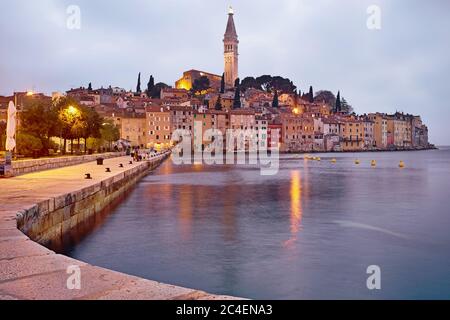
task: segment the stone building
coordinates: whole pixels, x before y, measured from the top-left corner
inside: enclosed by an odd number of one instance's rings
[[[148,134],[147,137],[147,147],[159,149],[163,149],[171,146],[172,124],[172,114],[170,108],[171,107],[154,106],[146,108],[146,122]]]
[[[210,73],[204,71],[194,70],[195,69],[184,72],[182,77],[176,81],[175,85],[176,89],[180,89],[191,90],[194,84],[195,80],[197,80],[204,76],[205,76],[209,79],[210,85],[213,89],[219,90],[221,86],[221,82],[222,76]]]

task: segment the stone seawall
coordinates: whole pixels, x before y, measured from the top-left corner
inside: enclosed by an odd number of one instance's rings
[[[35,159],[16,161],[12,163],[13,175],[16,176],[34,172],[53,169],[80,164],[88,162],[95,161],[99,157],[106,159],[125,155],[125,153],[107,153],[91,155],[71,156],[52,158]]]
[[[19,229],[31,239],[43,245],[47,245],[51,241],[60,239],[69,231],[102,211],[102,210],[136,184],[136,182],[149,172],[159,166],[170,154],[166,154],[156,158],[151,161],[146,161],[141,163],[137,166],[112,177],[95,184],[76,191],[43,201],[28,209],[22,211],[17,214],[17,224]]]

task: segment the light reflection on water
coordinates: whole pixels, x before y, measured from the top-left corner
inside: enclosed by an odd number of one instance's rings
[[[215,293],[262,299],[337,298],[450,298],[450,234],[449,229],[450,150],[393,153],[323,154],[321,162],[303,160],[299,155],[284,155],[277,176],[261,176],[258,166],[175,166],[169,161],[143,180],[112,213],[94,221],[80,232],[74,232],[74,242],[66,245],[64,252],[73,257],[97,265],[158,281],[199,289]],[[380,265],[382,272],[382,290],[377,292],[366,290],[366,268],[373,264]],[[406,169],[398,169],[399,160],[406,161]],[[370,167],[370,159],[377,159],[377,168]],[[361,159],[361,166],[354,165],[355,158]],[[331,163],[332,158],[338,159],[336,164]]]

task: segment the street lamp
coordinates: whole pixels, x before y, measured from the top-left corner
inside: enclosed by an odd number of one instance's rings
[[[78,113],[78,109],[77,108],[73,106],[69,106],[67,109],[68,114],[72,116],[74,116]]]

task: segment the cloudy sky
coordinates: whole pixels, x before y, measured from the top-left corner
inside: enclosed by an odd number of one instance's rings
[[[63,91],[92,82],[94,87],[113,85],[130,89],[135,87],[138,72],[142,72],[144,84],[151,73],[158,80],[172,85],[184,70],[195,68],[219,74],[223,72],[222,41],[226,23],[228,5],[234,5],[235,20],[240,39],[240,77],[267,74],[289,77],[303,91],[313,84],[315,90],[326,89],[341,93],[355,108],[358,113],[377,111],[386,112],[402,111],[421,115],[430,128],[430,137],[433,143],[450,145],[450,105],[447,96],[450,92],[450,0],[417,1],[403,0],[217,0],[68,0],[0,0],[2,16],[0,20],[0,95],[8,95],[15,90],[33,90],[42,92]],[[368,30],[367,25],[367,7],[376,4],[381,10],[381,30]],[[67,29],[68,5],[78,5],[81,11],[81,30]]]

